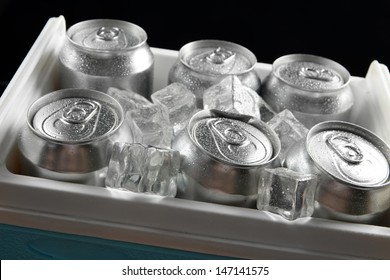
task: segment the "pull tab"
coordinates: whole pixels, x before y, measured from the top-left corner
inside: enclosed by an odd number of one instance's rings
[[[96,35],[98,39],[100,39],[106,41],[110,41],[117,40],[120,32],[119,28],[113,27],[100,27],[98,30]]]
[[[219,47],[214,50],[210,52],[206,55],[205,59],[208,63],[217,64],[224,64],[231,63],[231,61],[235,59],[235,53],[224,48],[220,47]]]
[[[301,67],[299,71],[299,75],[309,79],[313,79],[325,82],[339,82],[340,78],[332,71],[327,69],[322,68],[306,67]]]
[[[127,48],[128,44],[125,34],[122,29],[115,27],[108,27],[104,26],[97,29],[87,35],[81,43],[86,47],[93,48],[99,50],[115,50]]]
[[[222,47],[218,47],[212,50],[208,49],[205,51],[190,58],[188,62],[190,66],[205,73],[216,74],[229,74],[234,69],[236,61],[236,54],[232,51],[226,49]]]
[[[348,137],[344,135],[335,134],[327,138],[326,142],[338,155],[341,159],[348,163],[357,164],[362,162],[363,160],[363,155],[359,147]]]
[[[75,102],[71,107],[67,107],[63,112],[62,119],[66,122],[70,124],[79,124],[87,122],[97,113],[98,107],[95,103],[83,101],[79,101],[81,102]]]
[[[60,140],[82,140],[90,138],[95,132],[100,112],[101,106],[98,102],[90,101],[79,101],[66,105],[65,106],[54,112],[45,119],[42,124],[43,132],[48,136]]]
[[[233,127],[229,127],[222,130],[219,129],[215,124],[216,123],[210,123],[210,125],[211,129],[215,132],[226,142],[233,145],[242,145],[240,146],[247,144],[249,140],[248,139],[239,128]]]
[[[238,163],[250,164],[254,162],[262,162],[268,160],[273,152],[269,142],[269,146],[267,146],[249,132],[235,124],[234,122],[225,119],[223,120],[210,120],[206,122],[209,129],[217,149],[217,154],[223,158],[231,162]]]
[[[330,151],[335,151],[330,154],[332,160],[329,169],[334,175],[355,185],[374,186],[382,183],[386,181],[389,175],[388,164],[387,160],[383,154],[377,150],[372,144],[361,138],[353,134],[345,134],[336,132],[328,136],[325,141]]]

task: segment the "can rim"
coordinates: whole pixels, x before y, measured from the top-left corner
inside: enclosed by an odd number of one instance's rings
[[[250,62],[251,66],[247,69],[239,73],[233,74],[218,74],[208,73],[207,76],[213,76],[215,77],[233,75],[242,75],[252,71],[256,67],[257,59],[254,53],[247,48],[241,45],[228,41],[222,40],[208,39],[199,40],[190,42],[181,47],[179,51],[179,58],[182,64],[193,71],[203,75],[204,73],[194,68],[186,62],[185,57],[188,50],[196,49],[202,47],[212,47],[210,48],[220,47],[221,44],[230,46],[236,50],[239,50],[241,54],[245,56]]]
[[[125,53],[137,48],[138,48],[146,43],[148,38],[146,32],[143,28],[136,24],[129,22],[121,20],[109,19],[90,19],[92,20],[87,20],[79,22],[69,27],[66,32],[66,37],[69,42],[73,45],[78,48],[89,52],[102,53]],[[88,23],[92,23],[96,25],[96,23],[105,23],[113,27],[122,27],[139,33],[140,42],[138,44],[127,47],[123,49],[99,49],[88,47],[81,45],[76,42],[71,38],[74,33],[75,28],[77,30],[80,26],[88,24]],[[101,24],[98,25],[101,26]]]
[[[223,162],[223,164],[240,168],[251,168],[265,165],[269,163],[274,161],[279,155],[281,148],[281,144],[279,139],[276,133],[262,121],[257,119],[252,116],[227,112],[214,109],[204,110],[200,111],[193,115],[189,121],[185,131],[188,136],[190,140],[200,151],[208,156],[214,160],[218,162]],[[269,138],[272,145],[273,151],[272,155],[267,161],[263,162],[256,162],[249,164],[239,164],[227,161],[217,157],[203,148],[193,139],[191,131],[195,123],[202,119],[210,117],[218,117],[232,119],[244,122],[258,129],[263,133]]]
[[[113,134],[119,130],[122,125],[124,121],[124,114],[123,109],[119,102],[112,97],[102,92],[94,90],[89,89],[77,88],[68,88],[51,92],[39,98],[32,103],[29,108],[26,115],[28,128],[36,135],[41,138],[52,143],[60,144],[83,145],[88,144],[102,140],[108,138]],[[58,100],[68,98],[79,98],[83,97],[82,93],[93,94],[100,97],[95,100],[103,100],[108,102],[111,106],[117,110],[118,114],[118,123],[115,127],[105,134],[92,139],[82,140],[59,140],[53,137],[48,136],[43,134],[32,125],[32,121],[35,115],[43,106],[47,105],[49,100]],[[55,99],[58,95],[61,98]]]
[[[350,82],[351,76],[348,70],[344,66],[337,62],[328,58],[316,55],[308,54],[297,53],[293,54],[290,54],[282,56],[278,58],[273,62],[272,67],[272,74],[279,80],[283,83],[287,84],[292,87],[301,90],[308,92],[319,92],[318,90],[302,88],[293,83],[287,81],[278,75],[276,70],[283,64],[290,62],[300,61],[305,62],[311,62],[315,63],[322,64],[326,63],[328,67],[334,70],[343,77],[344,83],[340,87],[333,89],[321,89],[320,93],[321,92],[337,92],[343,89],[348,86]]]
[[[390,184],[390,173],[386,180],[382,183],[376,184],[378,185],[369,186],[362,184],[353,184],[347,181],[345,181],[331,174],[324,169],[314,158],[311,151],[309,149],[309,143],[311,138],[315,135],[323,131],[330,130],[340,130],[352,133],[374,144],[377,149],[383,154],[387,161],[390,168],[390,147],[383,139],[373,132],[357,124],[343,121],[326,121],[317,124],[310,129],[306,137],[305,146],[307,152],[317,168],[322,172],[336,181],[343,184],[355,189],[366,190],[372,190],[381,188]]]

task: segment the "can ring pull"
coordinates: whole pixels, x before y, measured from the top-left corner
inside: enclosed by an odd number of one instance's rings
[[[247,143],[248,141],[248,137],[243,134],[245,133],[242,132],[232,124],[230,123],[228,124],[232,127],[225,128],[224,131],[217,127],[218,122],[214,123],[215,122],[210,122],[209,124],[212,130],[218,134],[222,140],[229,144],[236,145],[243,145]]]
[[[66,122],[70,124],[79,124],[88,122],[97,112],[98,108],[98,105],[91,102],[87,102],[84,101],[80,102],[76,102],[71,106],[67,108],[65,108],[62,115],[62,119]]]
[[[112,41],[118,39],[120,32],[119,28],[115,27],[100,27],[97,32],[96,35],[98,38],[99,39],[106,41]]]
[[[326,142],[340,157],[340,158],[349,163],[356,164],[361,163],[363,160],[363,154],[360,149],[352,140],[352,139],[346,136],[338,134],[334,134],[327,138]]]
[[[309,79],[313,79],[322,81],[327,82],[337,82],[339,79],[336,74],[332,71],[327,69],[321,68],[317,69],[313,67],[301,67],[299,71],[299,75]]]
[[[230,62],[230,60],[234,60],[235,54],[235,53],[231,51],[221,47],[217,47],[217,48],[209,53],[206,57],[206,61],[213,64],[222,64]]]

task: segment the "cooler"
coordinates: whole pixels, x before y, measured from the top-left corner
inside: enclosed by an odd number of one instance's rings
[[[288,221],[278,216],[257,210],[174,198],[163,198],[155,196],[125,192],[113,192],[105,188],[57,181],[20,174],[20,161],[16,141],[18,133],[25,123],[27,109],[32,102],[41,96],[59,88],[57,58],[65,36],[66,26],[64,17],[50,18],[0,100],[0,255],[2,259],[212,259],[234,258],[255,259],[390,259],[390,211],[377,224],[362,224],[323,219],[314,217]],[[365,78],[352,76],[351,83],[356,102],[353,113],[353,121],[371,130],[390,143],[390,128],[387,124],[390,110],[390,79],[387,67],[375,61],[371,65]],[[179,52],[151,47],[155,57],[154,92],[167,84],[168,71],[177,58]],[[272,70],[270,64],[257,63],[256,70],[262,79]]]

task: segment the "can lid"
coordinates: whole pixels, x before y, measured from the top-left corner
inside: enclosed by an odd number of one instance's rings
[[[116,20],[90,20],[88,21],[84,21],[74,25],[68,29],[67,34],[69,39],[77,45],[95,50],[110,51],[121,50],[125,50],[136,46],[146,41],[146,33],[142,28],[134,24],[127,22]]]
[[[238,75],[246,72],[252,70],[257,61],[253,53],[241,46],[231,42],[216,40],[201,40],[189,43],[181,48],[180,55],[182,62],[193,70],[201,73],[215,75],[223,75],[227,74]]]
[[[344,86],[349,80],[349,74],[347,70],[339,64],[331,60],[322,57],[310,55],[296,54],[298,55],[288,55],[280,58],[274,62],[274,74],[284,82],[298,88],[308,91],[318,91],[316,92],[337,90]]]
[[[337,128],[319,129],[325,122],[318,125],[312,128],[308,135],[307,142],[307,151],[311,157],[321,170],[335,178],[342,181],[356,186],[373,187],[383,184],[389,179],[389,162],[385,155],[374,142],[375,134],[367,134],[368,131],[364,131],[364,134],[356,133],[347,128],[352,124],[345,123],[345,130],[341,125]],[[358,131],[355,126],[355,131]]]
[[[220,117],[212,117],[201,119],[192,126],[191,137],[201,148],[214,157],[228,163],[240,165],[252,165],[265,163],[269,161],[273,154],[273,147],[269,138],[261,131],[255,127],[249,124],[239,120]]]
[[[54,95],[60,98],[51,98],[50,94],[39,103],[39,108],[32,108],[35,113],[33,113],[31,124],[32,128],[45,138],[56,141],[72,143],[76,143],[92,141],[106,136],[116,129],[121,123],[121,113],[117,110],[118,108],[109,103],[92,96],[84,97],[81,94],[80,97],[62,97],[54,91]],[[35,107],[33,103],[32,107]]]

